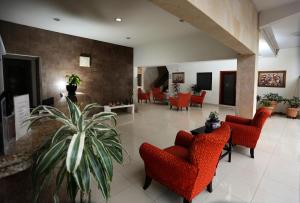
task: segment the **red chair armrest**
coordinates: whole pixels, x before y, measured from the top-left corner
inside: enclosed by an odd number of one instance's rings
[[[198,172],[197,167],[193,165],[189,162],[179,158],[174,155],[167,152],[147,143],[143,143],[140,148],[140,154],[145,163],[146,173],[153,178],[164,182],[167,184],[177,185],[179,187],[190,187],[192,184],[189,182],[196,179]]]
[[[228,122],[240,124],[246,125],[250,125],[252,120],[250,119],[240,117],[231,115],[227,115],[225,121]]]
[[[177,134],[175,141],[175,145],[183,146],[184,147],[188,148],[191,144],[193,140],[193,135],[191,133],[184,131],[179,131]]]
[[[261,129],[255,126],[249,126],[241,124],[232,123],[228,122],[224,122],[229,125],[231,129],[232,140],[234,144],[242,145],[251,148],[255,148],[256,145],[260,135]]]

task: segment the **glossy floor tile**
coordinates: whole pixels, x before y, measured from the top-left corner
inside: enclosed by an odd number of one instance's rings
[[[255,159],[249,158],[249,150],[242,147],[235,147],[232,157],[232,162],[228,164],[227,159],[223,159],[219,164],[216,176],[213,183],[214,191],[211,193],[204,191],[194,199],[193,203],[223,203],[227,202],[240,203],[248,202],[259,203],[275,203],[279,202],[286,203],[300,203],[300,120],[288,119],[282,116],[272,116],[265,125],[255,152]],[[188,111],[181,111],[169,110],[168,106],[153,104],[140,104],[137,106],[138,112],[133,116],[130,114],[124,113],[120,114],[118,120],[118,128],[121,134],[122,142],[126,151],[124,165],[115,164],[113,181],[111,187],[111,197],[109,202],[116,203],[131,203],[135,202],[140,203],[177,203],[182,202],[182,198],[158,183],[154,181],[150,187],[145,191],[142,188],[144,180],[144,172],[143,163],[139,155],[139,147],[144,142],[148,142],[161,148],[165,148],[174,144],[176,133],[180,130],[190,130],[198,127],[204,125],[206,119],[211,111],[218,111],[222,121],[227,114],[234,114],[234,110],[229,107],[223,107],[211,105],[204,105],[202,109],[199,107],[193,107]],[[92,192],[92,202],[105,202],[95,186]]]

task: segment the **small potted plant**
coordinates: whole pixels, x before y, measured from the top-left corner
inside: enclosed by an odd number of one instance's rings
[[[67,80],[67,83],[66,88],[68,92],[68,96],[75,96],[76,94],[77,87],[80,85],[81,81],[80,77],[78,75],[74,74],[70,75],[67,75],[65,76]]]
[[[266,109],[271,113],[273,112],[274,108],[271,104],[271,101],[270,101],[266,99],[261,99],[259,103],[260,103],[262,107]]]
[[[300,105],[300,101],[299,97],[295,97],[295,95],[293,98],[289,99],[285,99],[284,103],[288,103],[289,107],[287,109],[287,117],[294,118],[296,118],[298,115]]]
[[[276,93],[267,93],[269,94],[265,94],[262,99],[263,99],[267,100],[271,102],[271,106],[273,107],[273,112],[274,112],[276,108],[278,103],[280,103],[284,101],[283,97],[279,95]]]
[[[211,132],[215,129],[220,127],[220,121],[218,116],[220,115],[215,111],[210,113],[208,118],[205,124],[205,131],[207,132]]]
[[[199,94],[201,91],[200,85],[199,87],[196,83],[195,86],[194,84],[191,88],[193,92],[194,95],[199,95]]]

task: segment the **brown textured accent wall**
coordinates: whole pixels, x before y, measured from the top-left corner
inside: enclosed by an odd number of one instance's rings
[[[83,81],[78,90],[85,93],[90,96],[96,101],[102,104],[112,101],[120,101],[128,99],[132,95],[133,75],[133,48],[121,46],[74,36],[54,32],[8,22],[0,21],[0,32],[7,52],[11,54],[30,55],[40,57],[41,95],[42,99],[54,96],[56,99],[60,91],[57,85],[58,82],[64,80],[65,75],[73,73],[77,74],[81,77]],[[91,68],[79,67],[79,56],[83,53],[91,55]]]

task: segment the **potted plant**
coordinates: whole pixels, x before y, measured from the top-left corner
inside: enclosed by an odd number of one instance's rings
[[[288,103],[289,107],[287,109],[287,116],[291,118],[296,118],[298,115],[300,105],[300,101],[299,97],[295,97],[295,95],[293,98],[289,99],[285,99],[285,103]]]
[[[194,95],[199,95],[199,94],[201,91],[200,85],[199,87],[196,83],[195,85],[194,85],[191,87]]]
[[[220,115],[215,111],[210,113],[208,118],[205,124],[205,131],[207,132],[211,132],[215,129],[220,127],[220,121],[218,116]]]
[[[75,74],[71,74],[73,75],[67,75],[65,76],[67,80],[67,83],[66,88],[68,92],[68,96],[72,96],[76,95],[77,86],[79,86],[81,82],[81,80],[79,76]]]
[[[115,128],[116,124],[116,113],[101,112],[93,115],[89,115],[93,109],[98,108],[99,104],[88,104],[82,111],[68,98],[66,98],[69,111],[69,115],[66,115],[54,107],[46,106],[39,106],[34,109],[27,121],[30,122],[30,127],[38,121],[45,119],[58,121],[63,125],[56,131],[47,144],[43,148],[38,157],[33,170],[34,202],[38,202],[40,193],[43,187],[49,183],[49,180],[53,179],[52,175],[56,175],[55,183],[55,190],[53,194],[54,201],[58,203],[59,199],[58,194],[62,185],[65,184],[70,198],[74,203],[78,192],[85,195],[90,194],[92,178],[96,181],[99,189],[106,200],[109,198],[110,188],[110,184],[112,180],[113,172],[113,159],[120,163],[123,161],[122,147],[118,133]]]
[[[270,113],[271,114],[273,112],[274,108],[271,103],[272,102],[266,99],[261,99],[259,103],[261,104],[263,108],[267,109]]]
[[[279,95],[276,93],[267,93],[269,94],[265,94],[263,97],[263,99],[267,100],[271,102],[271,106],[273,107],[273,112],[274,112],[276,108],[278,103],[280,103],[284,101],[283,97]]]

